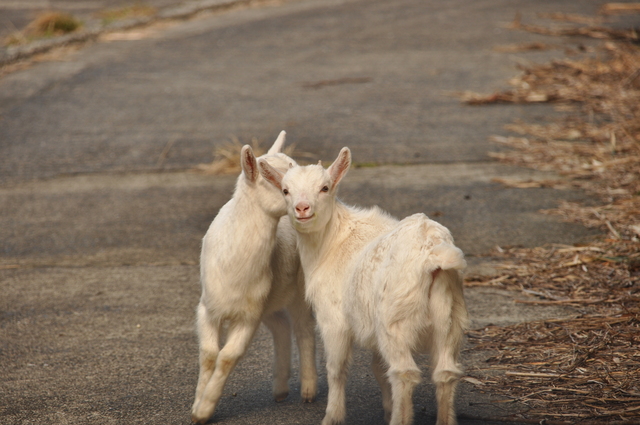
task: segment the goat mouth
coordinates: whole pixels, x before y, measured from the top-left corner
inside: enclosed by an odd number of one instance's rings
[[[302,223],[310,221],[311,219],[315,217],[315,214],[310,215],[312,216],[304,217],[296,217],[296,219],[297,221]]]

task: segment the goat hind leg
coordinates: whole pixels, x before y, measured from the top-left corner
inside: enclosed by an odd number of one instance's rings
[[[415,362],[412,353],[410,322],[397,322],[392,326],[382,327],[388,331],[379,331],[377,334],[379,351],[388,366],[387,374],[391,388],[392,408],[390,425],[407,425],[412,423],[414,413],[412,397],[415,386],[421,381],[420,370]]]
[[[443,279],[434,281],[429,307],[433,323],[430,342],[431,350],[431,359],[433,367],[432,380],[436,384],[437,412],[437,425],[453,425],[457,423],[456,419],[454,399],[456,386],[459,379],[463,374],[458,361],[464,330],[464,324],[466,317],[466,311],[455,300],[456,293],[451,290],[451,284],[445,285],[446,281]]]
[[[437,382],[436,384],[437,412],[437,420],[436,425],[456,425],[457,421],[454,406],[454,402],[455,388],[457,384],[458,377],[456,375],[455,379],[448,380],[443,382]]]
[[[436,332],[434,352],[432,355],[432,360],[435,365],[432,375],[432,380],[436,386],[437,412],[437,420],[436,425],[454,425],[457,423],[455,411],[455,389],[462,372],[459,368],[456,361],[457,355],[457,349],[453,343],[444,338],[440,339]],[[443,339],[448,342],[442,344]]]
[[[408,425],[412,423],[414,414],[412,397],[414,388],[420,381],[420,371],[412,357],[410,351],[406,351],[403,361],[399,362],[395,359],[389,362],[390,364],[388,375],[391,386],[392,400],[392,409],[390,425]]]
[[[372,369],[375,377],[381,389],[383,402],[383,407],[385,415],[385,422],[389,423],[391,419],[392,407],[392,402],[391,387],[387,375],[387,367],[382,357],[377,350],[374,350],[372,360]]]
[[[289,392],[289,381],[291,369],[291,327],[288,315],[284,310],[280,310],[263,317],[263,322],[271,332],[274,340],[274,362],[273,395],[276,402],[284,401],[288,396]]]

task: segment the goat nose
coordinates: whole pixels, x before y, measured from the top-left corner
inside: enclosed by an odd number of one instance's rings
[[[304,203],[300,202],[302,203],[298,203],[295,208],[297,213],[306,213],[309,211],[310,207],[308,203]]]

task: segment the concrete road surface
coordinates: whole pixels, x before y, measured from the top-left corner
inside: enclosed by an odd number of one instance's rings
[[[507,188],[491,181],[497,177],[519,180],[544,179],[556,176],[497,164],[486,153],[499,148],[487,141],[491,134],[506,134],[503,126],[515,120],[537,123],[551,121],[558,112],[547,106],[464,106],[450,93],[468,90],[489,92],[506,87],[518,63],[547,60],[587,40],[549,38],[504,28],[518,13],[534,22],[539,12],[596,13],[600,1],[412,0],[298,0],[258,3],[120,33],[105,34],[97,41],[43,58],[0,77],[0,413],[0,424],[187,424],[197,377],[197,343],[193,328],[194,310],[199,297],[198,268],[200,241],[216,212],[230,198],[236,176],[209,176],[192,172],[198,164],[211,162],[213,147],[230,139],[272,141],[283,128],[299,151],[329,163],[344,145],[351,147],[355,164],[340,189],[344,201],[364,206],[377,204],[399,217],[422,211],[449,227],[475,271],[486,269],[487,254],[495,246],[580,242],[594,233],[537,212],[562,200],[591,202],[583,193],[568,190]],[[272,346],[263,328],[231,378],[212,422],[230,424],[315,424],[323,418],[327,389],[322,351],[319,347],[320,395],[314,404],[301,404],[295,373],[290,397],[276,405],[270,397]],[[523,307],[513,303],[514,293],[470,288],[466,293],[474,327],[575,314],[570,309]],[[379,390],[368,367],[369,354],[357,351],[347,391],[348,424],[384,424]],[[479,417],[502,416],[518,408],[490,402],[493,396],[464,381],[457,402],[459,414]],[[416,423],[432,423],[435,413],[433,388],[426,379],[416,390]],[[495,51],[495,46],[538,40],[560,46],[554,51],[508,54]],[[486,355],[467,347],[463,355],[466,368],[481,367]],[[428,361],[421,358],[426,378]]]

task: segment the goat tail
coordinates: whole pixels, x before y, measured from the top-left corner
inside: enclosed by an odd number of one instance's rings
[[[433,248],[427,262],[427,268],[431,275],[432,280],[429,292],[429,307],[433,329],[431,351],[433,362],[432,378],[434,382],[446,382],[450,380],[456,380],[463,374],[458,359],[464,334],[470,322],[463,293],[463,280],[461,270],[467,266],[462,251],[449,242],[442,242]]]
[[[463,252],[459,248],[448,242],[442,242],[432,248],[429,258],[429,266],[445,270],[453,270],[451,269],[460,270],[466,268],[466,263]]]
[[[466,268],[467,264],[465,260],[463,252],[450,241],[442,241],[430,249],[424,259],[424,269],[425,275],[431,277],[430,282],[428,296],[430,303],[450,311],[447,316],[450,314],[453,321],[459,323],[452,323],[453,326],[457,325],[464,329],[467,323],[466,305],[464,300],[462,271]]]

